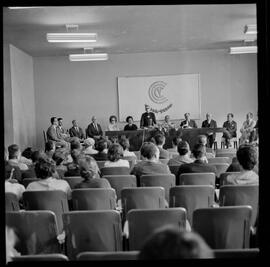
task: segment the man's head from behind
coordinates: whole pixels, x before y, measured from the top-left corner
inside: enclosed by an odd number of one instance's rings
[[[200,159],[204,157],[205,157],[206,151],[206,147],[202,144],[196,144],[193,149],[192,151],[193,155],[196,159]]]
[[[188,232],[175,227],[175,226],[167,225],[169,226],[162,227],[156,230],[145,242],[139,254],[139,260],[144,260],[183,259],[208,258],[214,258],[214,255],[212,251],[203,239],[197,234],[193,232]]]
[[[145,142],[142,146],[140,150],[141,154],[142,157],[149,160],[155,159],[159,159],[159,150],[156,145],[151,142]]]
[[[257,163],[258,159],[256,147],[250,144],[243,144],[245,145],[241,145],[237,151],[236,155],[238,161],[244,170],[252,170]]]
[[[200,144],[205,145],[206,147],[207,143],[207,139],[206,135],[199,135],[197,138],[197,143]]]
[[[155,142],[157,146],[163,146],[165,142],[165,136],[162,134],[158,134],[154,136]]]
[[[21,153],[18,145],[17,144],[13,144],[9,146],[8,149],[9,159],[17,159],[19,158]]]
[[[180,156],[183,156],[190,153],[190,149],[189,144],[185,141],[180,141],[178,144],[177,149]]]

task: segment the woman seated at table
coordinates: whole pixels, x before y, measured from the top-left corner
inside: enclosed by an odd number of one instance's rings
[[[124,130],[124,131],[128,131],[137,130],[137,128],[138,128],[136,124],[133,123],[133,118],[132,116],[128,116],[126,119],[126,122],[129,124],[125,125]]]
[[[108,160],[105,162],[104,167],[130,167],[129,162],[128,160],[121,159],[123,156],[123,149],[121,145],[116,143],[110,146],[108,150]]]
[[[117,123],[117,117],[115,115],[111,115],[109,119],[110,124],[109,122],[107,129],[109,131],[118,131],[120,130]]]

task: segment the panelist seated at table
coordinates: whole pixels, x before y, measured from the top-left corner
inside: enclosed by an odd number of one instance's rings
[[[197,125],[195,121],[191,119],[190,118],[190,113],[186,113],[184,114],[185,120],[180,123],[180,127],[184,129],[187,128],[197,128]]]
[[[168,115],[166,115],[164,119],[164,122],[163,123],[159,125],[160,130],[164,132],[165,134],[169,132],[171,129],[175,129],[175,125],[174,123],[170,121],[170,116]]]
[[[223,124],[224,132],[222,137],[224,138],[226,147],[228,148],[232,146],[231,141],[231,139],[236,137],[237,136],[236,131],[237,133],[237,124],[233,119],[234,115],[232,113],[228,113],[227,118],[227,122],[226,120]]]
[[[217,128],[217,124],[215,120],[212,119],[212,114],[208,113],[206,113],[206,121],[205,119],[202,123],[202,128]],[[207,134],[208,144],[208,145],[211,149],[215,141],[216,133],[214,132],[209,131]]]
[[[252,142],[255,135],[255,130],[254,128],[256,124],[255,120],[253,118],[253,113],[249,112],[246,116],[246,119],[243,124],[240,130],[241,134],[242,134],[240,138],[240,144],[249,143],[251,143]]]
[[[82,128],[78,126],[78,124],[76,120],[72,120],[72,125],[73,125],[69,130],[70,137],[78,137],[81,142],[85,139],[85,138]]]
[[[156,118],[154,113],[152,112],[150,112],[150,106],[146,104],[145,105],[145,110],[146,112],[141,115],[140,126],[140,128],[147,128],[156,127],[154,126],[158,123],[156,123]]]
[[[90,137],[91,138],[95,138],[93,139],[98,140],[102,137],[103,133],[102,129],[100,125],[100,124],[97,123],[97,118],[94,116],[92,116],[92,121],[88,126],[86,130],[86,138]]]
[[[117,122],[117,117],[115,115],[111,115],[109,119],[109,123],[107,127],[107,130],[110,131],[118,131],[120,130],[118,125]]]
[[[125,131],[130,131],[137,130],[137,128],[138,128],[136,124],[133,123],[133,118],[132,116],[128,116],[126,119],[127,124],[125,125],[124,130]]]

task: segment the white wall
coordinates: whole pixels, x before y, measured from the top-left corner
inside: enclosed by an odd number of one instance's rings
[[[229,55],[227,51],[219,50],[196,51],[177,53],[151,53],[110,55],[110,60],[103,62],[69,62],[67,58],[59,57],[34,58],[34,73],[37,135],[37,143],[40,148],[44,146],[42,131],[47,129],[50,124],[50,116],[64,117],[64,124],[67,128],[71,126],[71,119],[77,119],[81,127],[85,129],[89,123],[92,115],[96,115],[103,128],[107,125],[109,116],[113,114],[118,115],[117,77],[122,76],[153,75],[163,75],[187,73],[200,73],[201,83],[201,91],[202,119],[197,122],[200,126],[206,112],[211,112],[219,127],[221,127],[226,118],[228,112],[234,113],[239,130],[244,120],[246,113],[250,111],[257,114],[257,56],[253,54],[239,55]],[[137,107],[143,112],[145,107]],[[183,119],[183,114],[179,114],[179,119]],[[180,106],[182,100],[178,100]]]
[[[34,148],[36,145],[36,131],[35,104],[35,93],[33,80],[33,61],[32,57],[22,51],[11,45],[10,46],[10,62],[11,84],[12,110],[9,109],[9,112],[12,112],[13,130],[13,142],[19,145],[22,150],[29,146]]]

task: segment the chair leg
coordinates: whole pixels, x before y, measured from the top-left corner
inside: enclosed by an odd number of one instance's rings
[[[221,142],[221,149],[224,148],[224,142]]]

